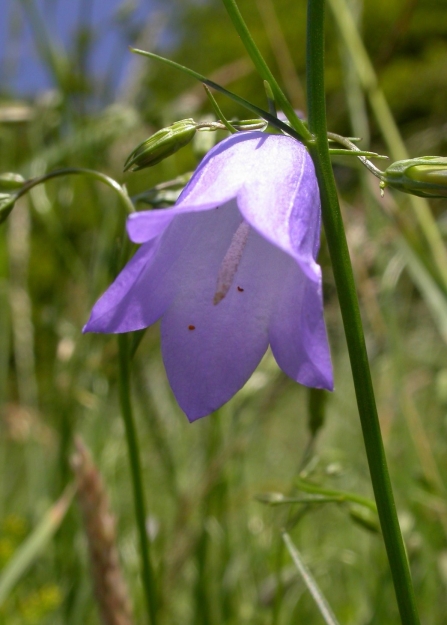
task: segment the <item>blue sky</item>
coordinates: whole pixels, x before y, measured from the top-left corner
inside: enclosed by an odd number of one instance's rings
[[[40,60],[36,47],[28,11],[24,6],[33,3],[44,21],[46,30],[54,43],[59,49],[72,50],[74,45],[74,35],[80,26],[91,25],[95,34],[95,39],[88,61],[90,70],[100,79],[113,67],[116,85],[122,80],[131,57],[127,47],[129,39],[117,24],[116,16],[123,7],[131,7],[129,23],[137,27],[146,22],[150,14],[156,7],[156,0],[0,0],[0,75],[1,91],[24,96],[30,96],[53,86],[51,75]]]

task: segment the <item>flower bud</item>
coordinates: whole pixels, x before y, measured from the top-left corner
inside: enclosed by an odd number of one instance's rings
[[[7,218],[13,209],[18,196],[14,194],[0,193],[0,224],[2,224]]]
[[[170,126],[159,131],[143,142],[133,151],[127,159],[125,164],[124,171],[137,171],[147,167],[152,166],[160,162],[167,157],[173,154],[192,140],[196,132],[197,126],[193,119],[190,118],[176,122]]]
[[[388,186],[422,197],[434,198],[447,197],[447,157],[439,157],[427,156],[413,159],[409,159],[395,162],[384,171],[384,178],[381,184],[382,189]]]
[[[21,188],[26,182],[24,178],[19,174],[7,172],[7,173],[0,174],[0,192],[14,191]]]

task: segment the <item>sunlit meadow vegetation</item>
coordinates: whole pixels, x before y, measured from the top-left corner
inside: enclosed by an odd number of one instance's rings
[[[264,625],[319,624],[323,621],[280,537],[285,527],[342,625],[391,625],[399,621],[390,574],[376,519],[367,509],[344,502],[268,505],[280,497],[303,497],[298,478],[324,488],[372,497],[339,309],[325,241],[319,257],[323,268],[326,319],[335,369],[336,391],[324,398],[286,378],[268,353],[246,387],[217,413],[190,425],[173,398],[162,366],[158,327],[147,329],[132,362],[132,390],[141,453],[161,625]],[[66,176],[37,187],[19,202],[0,230],[0,624],[92,625],[101,622],[94,594],[85,520],[72,488],[76,466],[79,489],[79,454],[73,461],[76,437],[82,437],[103,480],[93,484],[102,506],[106,489],[116,521],[116,541],[124,579],[119,592],[128,592],[132,617],[115,623],[144,623],[146,618],[127,450],[117,391],[117,341],[113,335],[81,335],[91,307],[119,270],[126,215],[117,195],[105,185],[82,176]],[[447,266],[441,237],[447,234],[446,200],[425,201],[387,190],[381,199],[377,180],[351,159],[336,157],[334,164],[360,299],[384,439],[423,625],[442,625],[447,611]],[[84,61],[95,35],[87,25],[71,49],[53,49],[51,33],[43,37],[29,1],[23,3],[21,18],[36,32],[38,54],[52,77],[53,88],[26,100],[0,87],[0,172],[18,172],[28,179],[65,166],[98,170],[125,184],[139,209],[170,204],[179,192],[174,188],[137,198],[150,188],[193,170],[201,156],[224,134],[200,134],[195,142],[162,163],[138,173],[122,174],[125,159],[138,143],[163,126],[182,118],[208,119],[213,114],[202,87],[181,74],[146,59],[133,57],[125,80],[112,98],[113,66],[100,80],[87,74]],[[410,156],[447,154],[447,10],[444,0],[355,0],[349,3],[377,78],[346,27],[345,0],[329,0],[327,27],[327,103],[330,131],[364,139],[358,144],[396,159],[405,158],[399,132]],[[128,43],[175,58],[265,108],[265,93],[219,1],[195,2],[168,0],[153,14],[150,22],[129,29],[125,11],[115,23]],[[305,0],[241,0],[240,6],[257,42],[295,107],[304,111]],[[245,117],[245,111],[218,95],[219,103],[228,117]]]

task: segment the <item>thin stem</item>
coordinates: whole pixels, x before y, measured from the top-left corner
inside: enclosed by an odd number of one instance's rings
[[[69,175],[87,175],[106,184],[118,193],[127,213],[130,213],[135,211],[133,204],[124,188],[117,182],[108,176],[97,171],[84,168],[79,168],[71,167],[52,171],[40,177],[28,180],[20,190],[16,193],[17,199],[25,194],[34,187],[51,179],[62,176]]]
[[[376,514],[377,508],[374,502],[369,499],[353,493],[331,489],[323,488],[317,486],[301,479],[297,479],[296,484],[297,488],[302,491],[313,494],[317,494],[323,496],[336,498],[340,501],[346,501],[355,503],[362,506],[366,507]]]
[[[272,115],[241,97],[229,91],[218,84],[195,71],[171,60],[160,56],[153,53],[137,49],[130,48],[130,51],[136,54],[160,61],[185,73],[226,96],[257,115],[269,123],[276,128],[289,135],[299,140],[303,139],[303,133],[288,125]],[[304,125],[306,132],[306,137],[311,136]],[[303,125],[300,119],[300,125]]]
[[[235,28],[241,38],[242,42],[245,47],[261,77],[268,82],[273,92],[277,104],[283,111],[290,123],[292,127],[300,136],[305,141],[311,140],[311,134],[295,112],[292,106],[281,89],[276,80],[262,56],[253,39],[238,8],[235,0],[222,0]]]
[[[236,133],[237,131],[225,117],[218,104],[211,92],[209,88],[205,85],[203,85],[207,96],[216,115],[217,119],[221,121],[225,128],[232,134]]]
[[[334,133],[328,132],[327,135],[329,140],[338,142],[346,147],[351,153],[351,155],[355,155],[373,174],[381,180],[384,180],[384,172],[379,169],[364,156],[367,155],[371,155],[375,158],[383,159],[387,159],[388,157],[366,151],[360,150],[350,139]],[[330,154],[334,154],[335,150],[330,148],[329,150]]]
[[[139,448],[130,395],[130,356],[129,343],[127,334],[118,334],[119,356],[119,392],[122,415],[124,420],[129,457],[134,498],[135,511],[140,541],[140,545],[142,572],[142,577],[150,625],[157,625],[157,597],[155,583],[155,579],[150,560],[150,544],[147,533],[146,524],[146,511]]]
[[[308,147],[313,158],[320,188],[323,220],[338,294],[350,359],[357,401],[372,482],[381,526],[394,584],[402,625],[419,625],[419,621],[408,563],[398,521],[380,429],[355,285],[329,154],[327,134],[324,81],[324,0],[308,0],[307,35],[307,89],[309,120],[309,127],[316,141]]]

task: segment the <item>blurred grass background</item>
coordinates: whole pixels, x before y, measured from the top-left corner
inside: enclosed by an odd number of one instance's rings
[[[327,323],[335,370],[336,392],[326,398],[324,424],[312,446],[308,422],[315,407],[308,390],[285,378],[268,354],[244,389],[217,413],[190,426],[175,403],[162,367],[157,326],[147,331],[133,362],[133,392],[141,450],[162,624],[201,625],[323,623],[280,538],[285,525],[342,625],[389,625],[398,622],[390,576],[381,538],[340,504],[267,506],[254,498],[263,493],[296,494],[296,479],[305,459],[307,476],[320,486],[372,496],[334,284],[323,239],[320,258],[323,268]],[[138,547],[123,426],[117,396],[117,346],[115,337],[80,334],[90,309],[116,273],[125,215],[112,190],[82,177],[66,177],[37,188],[19,202],[0,232],[0,583],[73,477],[70,463],[75,435],[81,435],[102,475],[117,521],[118,546],[136,623],[146,621],[139,572]],[[334,161],[357,282],[386,449],[423,625],[442,625],[447,611],[447,506],[445,482],[447,455],[447,290],[440,249],[427,236],[419,215],[428,213],[438,237],[447,235],[446,200],[417,203],[389,190],[381,200],[377,181],[352,161]],[[61,46],[44,13],[64,6],[64,0],[43,3],[23,0],[18,14],[36,39],[36,57],[46,72],[52,88],[25,97],[4,80],[0,86],[0,172],[13,171],[31,178],[56,168],[76,166],[97,169],[126,184],[131,196],[193,169],[208,146],[196,143],[151,169],[124,175],[121,168],[129,152],[148,135],[174,120],[192,116],[199,120],[212,114],[201,87],[184,76],[146,59],[131,58],[125,78],[117,83],[115,63],[92,75],[88,64],[97,32],[88,22],[73,30],[76,44]],[[330,131],[364,138],[359,146],[390,155],[401,147],[376,109],[378,89],[382,90],[410,156],[447,153],[447,7],[444,0],[354,0],[349,6],[377,76],[377,85],[356,69],[350,38],[342,37],[331,7],[337,8],[338,22],[346,23],[335,0],[327,8],[327,101]],[[153,8],[147,21],[134,21],[134,5],[123,2],[114,25],[122,42],[161,53],[201,72],[265,108],[264,91],[219,1],[170,1]],[[60,521],[52,523],[27,567],[0,602],[0,624],[92,625],[100,621],[92,590],[85,531],[75,502]],[[257,41],[295,107],[304,110],[305,0],[240,0],[241,9]],[[218,96],[225,115],[243,117],[246,113]]]

